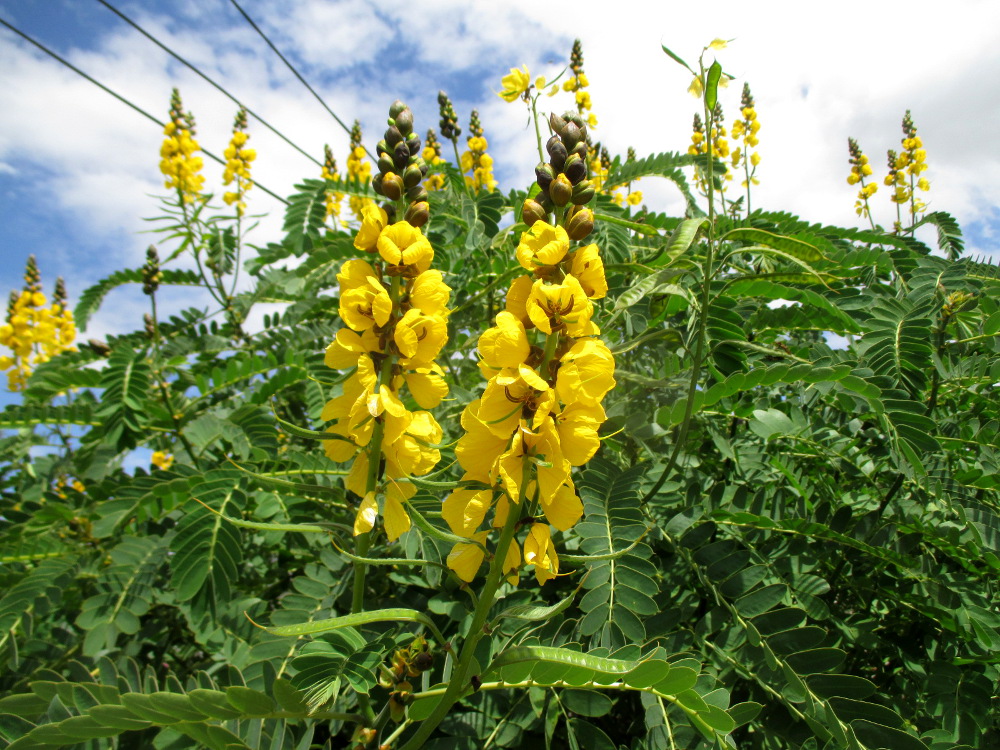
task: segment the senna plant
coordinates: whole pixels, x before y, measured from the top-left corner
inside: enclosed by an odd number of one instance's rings
[[[726,133],[716,39],[693,66],[663,50],[691,73],[700,108],[688,151],[612,158],[600,144],[579,42],[564,73],[550,82],[512,68],[499,96],[527,108],[537,136],[536,181],[524,190],[496,191],[485,123],[473,112],[463,153],[458,113],[442,91],[440,132],[422,140],[411,109],[395,101],[370,164],[356,124],[344,180],[328,148],[320,179],[305,179],[288,199],[283,238],[259,248],[247,245],[252,162],[246,113],[238,113],[225,163],[223,209],[205,191],[194,120],[174,91],[160,164],[166,186],[161,241],[142,268],[118,271],[82,294],[72,316],[61,291],[49,309],[34,261],[0,331],[21,402],[0,412],[0,658],[0,748],[424,748],[819,748],[959,750],[997,744],[1000,544],[998,351],[1000,271],[962,256],[961,232],[952,218],[914,198],[927,160],[908,112],[902,154],[891,162],[895,220],[888,231],[875,222],[867,159],[852,140],[849,163],[866,229],[825,226],[750,203],[759,163],[757,104],[745,86],[736,125]],[[71,346],[105,296],[128,282],[142,285],[151,306],[132,334]],[[673,217],[647,205],[635,182],[660,178],[681,193],[687,212]],[[166,284],[202,288],[211,303],[164,316],[156,292]],[[543,113],[544,93],[572,95],[571,109]],[[938,253],[916,236],[922,225],[937,227]],[[250,326],[256,304],[285,305]],[[150,453],[149,468],[124,468]]]

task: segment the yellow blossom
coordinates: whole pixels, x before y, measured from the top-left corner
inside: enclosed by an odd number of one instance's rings
[[[522,233],[516,252],[517,259],[521,266],[529,271],[534,271],[539,265],[554,265],[560,262],[565,256],[569,248],[569,238],[565,229],[561,226],[553,226],[544,221],[539,220],[527,231]]]
[[[524,561],[526,565],[534,567],[536,579],[540,585],[555,577],[558,573],[558,558],[552,543],[548,524],[533,524],[524,543]]]
[[[405,221],[400,221],[384,229],[379,236],[377,242],[378,252],[387,263],[393,266],[404,266],[414,270],[418,273],[427,271],[434,257],[434,252],[430,243],[423,235],[420,229],[413,226]]]
[[[465,543],[458,543],[453,547],[446,560],[447,567],[455,572],[462,581],[469,582],[473,580],[485,557],[485,552],[480,545],[485,543],[488,534],[485,530],[470,537],[479,544]]]
[[[498,95],[509,103],[514,101],[530,88],[530,75],[526,66],[522,66],[521,71],[515,68],[511,68],[509,74],[503,77],[501,82],[503,89]]]

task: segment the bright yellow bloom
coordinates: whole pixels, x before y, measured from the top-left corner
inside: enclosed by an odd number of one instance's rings
[[[485,552],[479,545],[468,543],[455,544],[446,561],[447,567],[455,572],[460,579],[468,583],[473,580],[485,557]],[[488,533],[484,531],[475,534],[471,537],[481,545],[485,543]]]
[[[154,451],[151,457],[150,461],[152,465],[161,470],[168,470],[172,465],[175,457],[163,451]]]
[[[386,211],[373,202],[361,207],[361,225],[354,239],[354,248],[366,252],[374,252],[379,238],[382,232],[388,224]]]
[[[493,492],[487,489],[481,490],[459,488],[453,491],[445,500],[442,507],[442,515],[454,534],[470,539],[483,522],[488,511],[492,504]]]
[[[434,257],[434,252],[430,243],[423,235],[420,229],[413,226],[405,221],[400,221],[384,229],[378,237],[377,246],[380,255],[389,264],[393,266],[404,266],[416,271],[414,275],[427,271]]]
[[[451,289],[443,280],[442,273],[434,268],[418,275],[413,281],[409,297],[409,303],[427,315],[446,314],[447,305],[449,301]]]
[[[569,274],[561,283],[552,284],[538,278],[534,283],[526,304],[526,309],[529,317],[538,329],[548,334],[562,330],[572,337],[588,335],[594,328],[590,321],[593,311],[593,307],[579,281]]]
[[[324,364],[332,369],[346,369],[356,366],[360,356],[379,349],[378,338],[370,328],[366,329],[361,335],[348,328],[338,330],[335,340],[327,347],[324,359]]]
[[[606,344],[598,339],[587,338],[576,341],[570,349],[561,357],[556,383],[556,392],[562,402],[567,405],[578,402],[590,406],[598,405],[608,391],[616,385],[613,375],[615,363],[613,356]]]
[[[563,454],[573,466],[582,466],[592,457],[599,447],[598,430],[607,418],[601,404],[587,405],[577,401],[565,407],[560,414],[555,417],[555,421]]]
[[[496,461],[507,450],[507,438],[495,435],[490,428],[479,416],[481,400],[477,399],[469,404],[462,413],[461,423],[464,433],[456,445],[456,458],[461,467],[466,471],[468,478],[492,484],[492,478],[496,476]]]
[[[341,317],[347,325],[356,331],[363,331],[377,325],[381,327],[388,323],[392,310],[392,304],[388,292],[374,275],[366,278],[367,284],[341,293],[339,312]]]
[[[560,262],[565,256],[569,249],[569,238],[565,229],[561,226],[553,226],[542,220],[535,222],[529,230],[521,234],[521,238],[516,251],[516,257],[521,266],[530,271],[534,271],[539,265],[554,265]]]
[[[527,314],[527,300],[531,293],[533,285],[533,279],[529,276],[522,276],[515,280],[511,285],[506,296],[505,309],[519,319],[526,328],[534,326]]]
[[[478,350],[483,360],[489,367],[499,369],[517,366],[525,362],[530,351],[530,345],[523,325],[517,317],[510,312],[502,311],[496,317],[496,326],[488,329],[479,337]]]
[[[401,377],[406,384],[413,398],[422,409],[428,409],[435,408],[448,393],[449,389],[443,377],[443,370],[435,362],[428,365],[411,366],[403,372]]]
[[[426,315],[416,308],[410,308],[394,326],[393,339],[402,358],[401,363],[407,366],[415,366],[426,365],[432,362],[447,341],[447,322],[443,317],[436,315]]]
[[[553,578],[558,574],[558,558],[551,540],[548,524],[533,524],[524,543],[524,560],[526,565],[534,567],[536,579],[540,585]]]
[[[521,70],[511,68],[509,74],[503,77],[501,82],[503,89],[498,95],[507,102],[512,102],[517,99],[530,88],[530,75],[526,66],[522,66]]]
[[[597,244],[589,244],[576,250],[572,257],[570,272],[578,281],[590,299],[599,299],[605,297],[608,290],[603,263]]]

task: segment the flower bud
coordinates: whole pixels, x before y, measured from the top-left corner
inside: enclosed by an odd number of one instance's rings
[[[403,141],[403,136],[399,129],[394,126],[390,126],[385,133],[385,139],[389,148],[392,149],[399,143]]]
[[[425,651],[417,654],[413,661],[413,666],[418,670],[422,672],[432,668],[434,661],[434,657],[430,652]]]
[[[108,357],[111,352],[111,348],[107,343],[94,339],[89,339],[88,344],[94,353],[101,357]]]
[[[429,205],[427,201],[418,201],[410,204],[407,209],[404,218],[408,223],[417,228],[423,227],[429,219]]]
[[[572,149],[582,140],[583,140],[580,128],[574,123],[568,122],[561,133],[562,140],[568,150]]]
[[[379,173],[373,177],[372,182],[372,188],[376,194],[385,195],[383,188],[383,174]]]
[[[396,207],[394,203],[386,201],[379,205],[386,212],[387,216],[388,223],[394,223],[396,219]]]
[[[538,221],[547,221],[547,211],[535,200],[529,198],[524,201],[522,208],[522,220],[529,228]]]
[[[422,142],[418,135],[412,133],[407,137],[406,144],[410,154],[414,156],[419,156],[421,152]]]
[[[550,157],[550,161],[555,171],[563,171],[563,165],[567,156],[567,150],[565,146],[557,135],[553,135],[546,144],[546,149]]]
[[[391,172],[382,176],[381,186],[383,195],[392,201],[399,200],[402,196],[404,187],[402,179],[396,174]]]
[[[572,185],[565,174],[560,173],[550,184],[548,189],[548,193],[553,202],[556,206],[563,207],[570,201],[572,194]]]
[[[410,155],[409,150],[404,142],[400,142],[394,146],[393,161],[396,168],[401,169],[406,168]]]
[[[552,166],[546,163],[540,163],[535,169],[536,181],[543,192],[547,191],[551,183],[555,176],[555,172]]]
[[[400,111],[399,114],[393,116],[395,121],[395,126],[404,137],[409,135],[412,131],[413,123],[413,117],[412,112],[408,107]]]
[[[549,122],[550,126],[554,133],[561,135],[562,131],[566,124],[566,120],[553,112],[550,115]]]
[[[585,139],[583,140],[573,148],[570,153],[579,155],[581,159],[587,160],[586,159],[588,151],[588,146]]]
[[[575,185],[584,179],[587,175],[587,169],[586,164],[575,152],[566,159],[563,170],[570,182]]]
[[[571,200],[576,205],[584,205],[592,201],[595,195],[596,191],[591,181],[587,180],[583,180],[574,186]]]
[[[381,139],[376,145],[376,154],[381,155],[389,152],[388,144],[385,139]]]
[[[594,223],[594,217],[593,212],[589,209],[583,208],[576,211],[570,218],[566,226],[567,233],[572,240],[583,240],[593,231]]]
[[[534,199],[546,214],[550,213],[554,209],[554,205],[551,199],[546,192],[543,191],[537,194]]]
[[[401,101],[402,100],[397,99],[390,105],[389,112],[389,116],[392,118],[398,118],[401,113],[408,108],[406,104]]]
[[[410,188],[406,192],[406,196],[409,201],[414,202],[425,201],[429,198],[426,190],[423,186],[418,184]]]
[[[378,157],[377,163],[377,167],[380,173],[384,175],[385,174],[394,171],[395,168],[393,160],[388,154],[384,153]]]
[[[410,164],[403,173],[403,180],[404,186],[408,189],[418,184],[423,176],[420,167],[416,164]]]

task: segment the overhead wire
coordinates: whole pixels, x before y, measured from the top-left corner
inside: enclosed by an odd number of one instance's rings
[[[269,130],[315,164],[322,167],[322,163],[279,131],[258,114],[244,104],[218,83],[172,49],[148,32],[106,0],[96,0],[159,47],[186,66],[232,101],[238,105]]]
[[[351,134],[351,129],[340,119],[286,57],[282,54],[269,38],[251,18],[236,0],[229,0],[249,24],[256,31],[272,50],[321,105],[347,133]],[[370,153],[365,149],[366,153],[371,157]]]
[[[92,77],[44,45],[2,18],[0,18],[0,24],[7,28],[88,81],[156,124],[162,129],[167,124],[153,115]],[[253,183],[265,193],[288,206],[288,201],[267,188],[254,179]],[[226,161],[210,151],[202,149],[204,154],[225,167]]]

